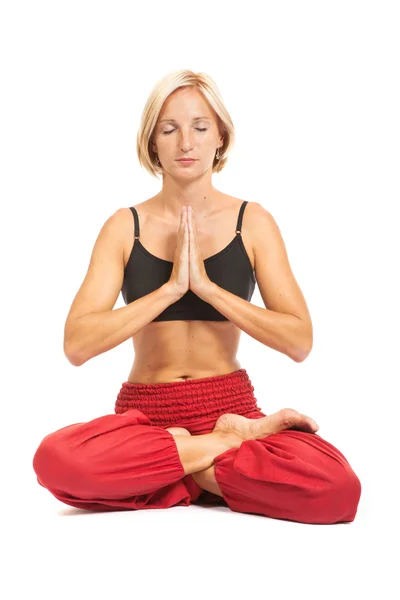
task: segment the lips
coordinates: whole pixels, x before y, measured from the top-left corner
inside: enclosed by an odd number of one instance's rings
[[[178,162],[194,162],[198,159],[178,159]]]

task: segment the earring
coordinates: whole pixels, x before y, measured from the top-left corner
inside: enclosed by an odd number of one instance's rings
[[[160,164],[158,156],[158,154],[155,155],[156,164],[159,166]]]
[[[217,148],[216,157],[217,160],[219,160],[220,156],[219,152],[219,148]]]

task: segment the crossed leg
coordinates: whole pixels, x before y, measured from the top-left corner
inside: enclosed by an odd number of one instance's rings
[[[206,469],[192,474],[192,477],[199,487],[216,495],[223,497],[221,490],[215,478],[215,466],[211,465],[210,467]],[[191,434],[187,429],[178,427],[173,427],[165,429],[174,435],[185,435],[190,436]]]
[[[248,418],[238,415],[222,415],[214,425],[214,430],[223,429],[224,436],[207,436],[208,430],[190,445],[181,435],[191,435],[180,428],[172,428],[167,432],[163,427],[153,426],[146,415],[132,408],[121,415],[104,415],[87,422],[70,425],[48,435],[43,439],[35,453],[33,464],[39,483],[65,504],[92,510],[111,510],[151,508],[167,508],[171,506],[187,506],[198,499],[202,488],[216,499],[222,499],[231,510],[310,523],[332,523],[354,520],[361,491],[360,483],[344,456],[333,446],[314,433],[293,429],[284,417],[286,430],[276,432],[273,427],[259,435],[226,441],[226,429],[236,437],[241,426],[271,424],[273,415],[267,418],[258,412]],[[190,462],[195,463],[200,471],[190,467]],[[178,447],[185,451],[181,454],[176,451]]]
[[[284,409],[269,416],[259,413],[260,419],[251,419],[231,413],[224,414],[217,420],[214,427],[214,431],[223,431],[238,436],[244,441],[251,439],[261,438],[291,427],[313,432],[319,428],[315,421],[309,417],[291,409]],[[191,474],[192,478],[200,488],[219,496],[224,497],[220,487],[215,476],[215,464],[205,469]],[[186,428],[180,427],[171,427],[165,429],[174,435],[180,435],[191,436],[191,434]]]
[[[361,484],[345,457],[333,445],[314,433],[300,430],[296,427],[288,428],[281,427],[280,431],[272,432],[256,439],[252,438],[244,440],[239,448],[233,448],[216,457],[212,466],[191,475],[199,487],[223,498],[229,507],[234,511],[260,514],[274,518],[281,518],[309,523],[321,523],[325,524],[354,521],[361,493]],[[262,419],[259,424],[265,423],[268,419]],[[190,435],[185,429],[181,434]],[[236,425],[241,425],[240,418]]]
[[[202,471],[192,474],[192,477],[199,487],[216,495],[223,497],[222,492],[216,480],[215,475],[215,465],[212,466]]]

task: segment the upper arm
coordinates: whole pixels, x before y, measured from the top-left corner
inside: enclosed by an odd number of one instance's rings
[[[307,323],[312,335],[312,326],[311,319],[305,299],[291,269],[284,241],[279,228],[271,213],[266,210],[261,204],[255,202],[254,216],[252,229],[254,242],[255,268],[256,279],[264,303],[267,308],[277,312],[293,315]]]
[[[124,209],[118,209],[103,225],[98,235],[93,248],[87,272],[83,281],[73,301],[66,320],[64,332],[64,348],[72,332],[77,319],[87,314],[92,313],[112,310],[118,298],[122,286],[124,274],[123,237],[124,227]]]

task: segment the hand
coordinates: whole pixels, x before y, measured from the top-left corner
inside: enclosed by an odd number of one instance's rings
[[[197,238],[196,227],[191,206],[188,206],[187,216],[189,235],[189,288],[198,295],[202,294],[209,288],[212,283],[207,274],[205,268]]]
[[[181,298],[189,289],[189,237],[188,226],[186,214],[186,207],[182,207],[180,224],[178,232],[177,245],[175,252],[172,270],[168,284]]]

